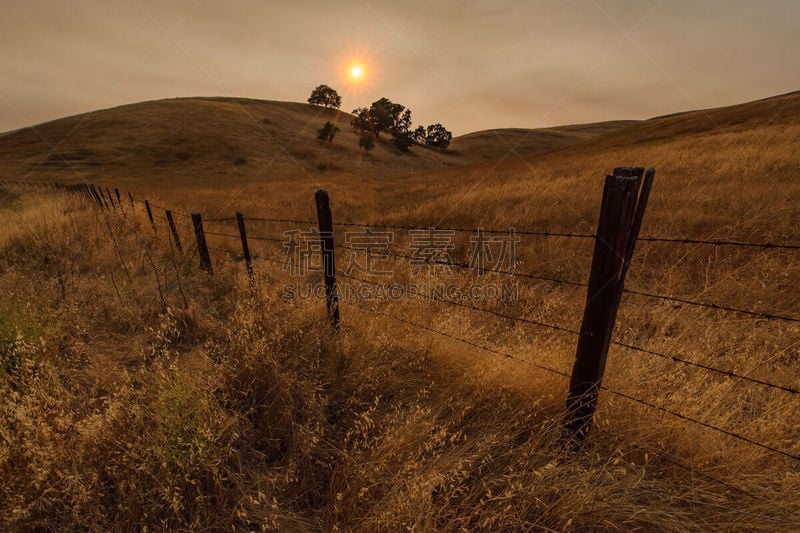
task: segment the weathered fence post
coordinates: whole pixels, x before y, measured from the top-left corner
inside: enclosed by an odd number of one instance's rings
[[[155,225],[153,216],[150,205],[148,200],[145,200],[144,202],[149,220],[154,231],[155,231],[156,227]]]
[[[182,246],[176,227],[171,210],[165,210],[166,216],[170,230],[172,234],[176,247],[179,253],[183,252],[182,251]]]
[[[315,193],[315,198],[320,236],[321,250],[323,262],[327,310],[334,330],[339,331],[339,315],[338,292],[335,275],[334,241],[332,217],[329,201],[329,196],[327,190],[321,189]]]
[[[587,297],[569,388],[565,426],[570,438],[579,441],[585,439],[590,429],[602,381],[609,349],[626,275],[634,250],[654,175],[654,169],[649,169],[641,195],[639,191],[644,168],[616,168],[613,174],[606,177],[587,293]]]
[[[116,205],[112,196],[110,189],[106,188],[106,193],[109,201],[114,211],[115,209],[116,211]]]
[[[247,239],[245,224],[243,214],[237,211],[236,213],[236,217],[241,240],[242,248],[247,271],[252,286],[255,282],[254,271],[252,265],[252,260]]]
[[[202,269],[206,270],[209,274],[213,274],[213,270],[210,258],[203,227],[202,218],[200,213],[192,213],[191,215],[197,244],[200,257],[200,264]]]
[[[94,184],[90,184],[90,190],[95,200],[101,208],[104,207],[102,200]]]

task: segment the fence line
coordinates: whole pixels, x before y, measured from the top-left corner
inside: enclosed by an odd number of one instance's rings
[[[618,294],[615,306],[619,305],[619,296],[623,293],[742,314],[759,318],[797,323],[800,319],[792,317],[735,308],[713,303],[701,302],[678,297],[627,289],[623,288],[624,275],[629,265],[634,243],[638,241],[704,245],[796,250],[800,245],[788,244],[682,238],[654,237],[639,237],[637,226],[627,239],[622,276],[617,285]],[[227,222],[238,221],[240,225],[240,235],[221,232],[203,231],[203,220],[199,213],[187,214],[137,199],[129,192],[128,197],[133,208],[135,202],[144,205],[153,228],[157,228],[150,207],[164,211],[171,223],[171,213],[192,220],[191,224],[179,224],[183,228],[194,229],[201,258],[201,266],[209,272],[213,272],[207,250],[232,254],[236,253],[220,248],[209,248],[205,243],[205,235],[233,238],[241,237],[243,248],[247,250],[247,239],[283,242],[283,239],[259,236],[245,236],[244,221],[302,224],[315,225],[312,221],[276,218],[244,217],[237,213],[237,218],[210,218],[205,222]],[[322,235],[322,246],[326,263],[326,283],[329,314],[336,313],[334,323],[338,328],[338,296],[333,266],[333,228],[353,226],[426,231],[433,229],[448,231],[474,233],[478,229],[456,228],[439,228],[381,224],[361,224],[353,222],[331,223],[329,208],[325,227],[320,209],[320,192],[327,208],[327,193],[318,190],[317,197],[320,228],[327,236]],[[678,412],[652,402],[602,385],[602,370],[599,378],[590,388],[600,390],[650,409],[658,411],[799,462],[800,456]],[[796,388],[777,384],[637,346],[609,339],[608,344],[619,346],[649,355],[698,368],[707,371],[796,395],[800,393]],[[430,332],[474,347],[483,351],[528,364],[545,371],[575,380],[576,365],[572,375],[536,362],[524,359],[424,325],[346,301],[346,303],[377,315],[384,316]],[[548,323],[473,306],[467,304],[414,291],[411,295],[464,308],[510,320],[567,333],[581,337],[585,324],[580,331]],[[119,189],[114,189],[116,201],[108,188],[104,190],[88,184],[70,186],[54,185],[55,188],[83,194],[87,200],[110,211],[125,211]],[[599,237],[603,226],[603,212],[615,213],[606,205],[605,191],[598,234],[568,233],[544,231],[511,231],[515,234],[554,237],[595,239],[595,262],[597,258]],[[615,181],[607,179],[606,186],[615,182],[633,185],[637,191],[645,169],[621,168],[613,170]],[[592,280],[589,284],[510,271],[487,269],[488,272],[567,285],[591,288]],[[472,264],[430,261],[427,263],[473,269]],[[387,288],[391,286],[339,273],[342,277]],[[388,255],[406,260],[415,259],[410,256],[386,251]],[[485,233],[508,234],[510,230],[480,229]],[[285,261],[255,256],[256,259],[285,265]],[[639,225],[644,208],[643,203],[635,208]],[[645,189],[649,192],[648,178],[652,184],[652,175],[649,170],[645,180]],[[611,329],[617,311],[613,312]],[[354,251],[351,246],[339,246]],[[248,264],[249,273],[252,277],[252,270]],[[603,243],[611,241],[604,238]],[[177,234],[173,231],[178,244]]]

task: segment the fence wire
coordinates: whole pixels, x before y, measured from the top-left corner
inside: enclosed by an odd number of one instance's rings
[[[626,393],[602,385],[600,389],[618,397],[648,408],[700,426],[727,436],[748,444],[788,458],[800,462],[800,455],[795,454],[755,440],[740,434],[691,417]],[[484,346],[469,340],[437,330],[433,328],[386,313],[350,302],[344,302],[360,309],[404,323],[474,347],[486,352],[495,354],[516,361],[568,378],[569,374],[544,365]]]

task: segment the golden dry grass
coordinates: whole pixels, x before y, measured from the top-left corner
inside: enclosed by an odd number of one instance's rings
[[[113,217],[70,198],[9,189],[0,215],[11,222],[0,229],[0,332],[4,340],[0,424],[0,510],[9,529],[251,529],[368,531],[423,530],[733,530],[792,531],[800,527],[798,462],[603,393],[594,431],[585,449],[567,454],[558,444],[567,381],[523,363],[527,361],[569,371],[575,347],[574,337],[444,304],[414,300],[361,304],[516,356],[520,361],[506,359],[342,302],[342,333],[332,338],[325,322],[324,304],[316,299],[283,300],[282,285],[295,282],[276,264],[257,261],[257,292],[250,293],[242,264],[214,249],[215,277],[200,274],[192,247],[181,257],[169,245],[160,213],[155,236],[141,212]],[[739,107],[651,121],[550,154],[458,169],[436,169],[386,180],[347,172],[228,184],[210,179],[206,185],[181,189],[147,181],[122,181],[136,196],[183,211],[201,210],[206,217],[229,216],[238,209],[249,215],[313,220],[313,190],[322,185],[331,191],[334,220],[593,232],[602,178],[614,165],[651,164],[659,170],[642,234],[799,243],[799,97],[791,96]],[[616,339],[794,388],[800,387],[800,328],[795,325],[628,296],[623,299]],[[608,386],[794,454],[800,453],[797,396],[613,347],[606,372]],[[628,287],[799,317],[800,255],[795,251],[640,243],[628,281]],[[579,288],[521,281],[517,301],[480,304],[505,313],[577,328],[586,294]],[[519,271],[586,281],[592,241],[525,237],[518,250]],[[420,276],[398,261],[395,280],[467,285],[473,276],[457,270]],[[285,226],[265,224],[250,226],[251,235],[279,236]],[[254,242],[255,252],[281,259],[280,245]],[[209,236],[211,247],[236,249],[236,241]],[[509,278],[490,274],[480,281],[510,284]],[[232,226],[210,223],[209,230],[233,232]],[[458,260],[464,260],[465,237],[458,238]],[[400,252],[408,238],[398,234]]]

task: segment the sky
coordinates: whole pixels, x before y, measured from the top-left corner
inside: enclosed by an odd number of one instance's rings
[[[491,128],[516,127],[528,128],[619,119],[639,119],[681,111],[740,103],[800,89],[800,0],[443,0],[365,1],[171,0],[0,0],[0,131],[6,131],[73,114],[140,101],[185,96],[235,96],[273,100],[305,101],[314,87],[325,82],[340,92],[346,112],[384,96],[411,109],[415,125],[441,122],[456,135]],[[359,82],[349,78],[347,70],[357,61],[365,71]]]

